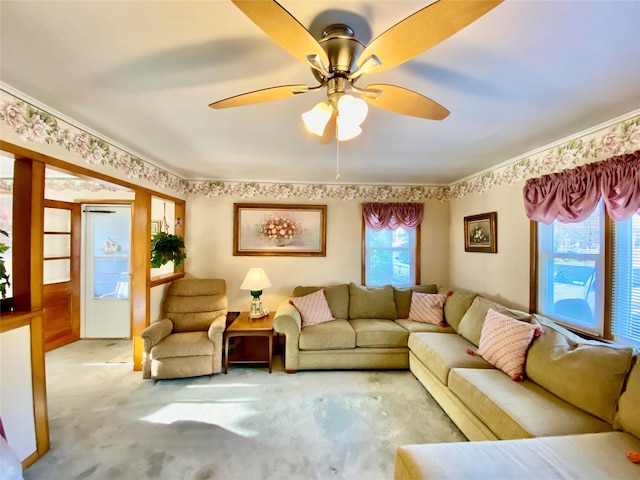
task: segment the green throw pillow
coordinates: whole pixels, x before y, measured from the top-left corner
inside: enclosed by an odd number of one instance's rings
[[[349,283],[349,319],[388,319],[393,320],[397,319],[397,314],[393,288],[390,284],[382,287],[366,287],[353,283]]]

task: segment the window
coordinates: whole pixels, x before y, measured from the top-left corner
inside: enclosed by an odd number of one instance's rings
[[[579,223],[562,223],[557,220],[548,225],[537,223],[537,311],[554,318],[560,323],[584,332],[622,342],[640,346],[640,215],[636,214],[627,220],[617,222],[609,220],[601,203],[590,217]],[[605,273],[605,259],[609,254],[611,261],[611,276]],[[605,227],[605,221],[611,221],[612,227],[609,239]],[[611,318],[605,318],[604,311],[611,311]],[[604,293],[610,291],[611,295],[607,298]]]
[[[412,230],[399,227],[392,230],[386,229],[375,231],[365,225],[364,256],[365,260],[364,271],[364,284],[371,286],[378,286],[390,284],[396,286],[410,286],[418,283],[417,269],[419,226]]]
[[[603,209],[601,204],[589,218],[579,223],[563,223],[556,221],[548,225],[538,224],[538,312],[556,318],[561,322],[599,336],[603,336],[603,285],[604,247]]]
[[[612,302],[611,329],[613,340],[640,345],[640,215],[636,214],[624,221],[614,223],[612,243],[613,264],[612,269]]]

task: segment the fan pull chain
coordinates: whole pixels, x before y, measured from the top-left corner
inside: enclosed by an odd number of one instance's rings
[[[339,145],[340,143],[338,137],[338,126],[336,122],[336,179],[337,181],[340,177],[339,168]]]

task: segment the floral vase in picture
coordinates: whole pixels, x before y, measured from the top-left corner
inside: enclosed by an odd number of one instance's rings
[[[285,247],[290,241],[298,236],[302,232],[297,223],[296,219],[288,215],[272,214],[265,218],[258,227],[258,236],[261,238],[274,241],[276,247]]]

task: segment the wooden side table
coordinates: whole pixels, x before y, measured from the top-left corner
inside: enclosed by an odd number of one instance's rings
[[[249,312],[243,311],[224,332],[224,358],[225,358],[224,371],[225,375],[228,371],[228,365],[231,363],[268,363],[270,374],[272,370],[274,322],[275,312],[269,312],[269,315],[259,319],[253,319],[249,318]],[[232,353],[235,358],[230,360],[229,355],[229,339],[236,337],[268,337],[268,358],[261,357],[257,348],[240,348]],[[243,340],[241,344],[251,343]]]

